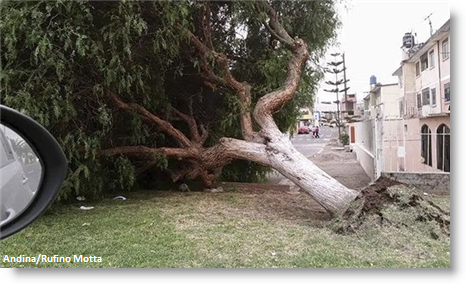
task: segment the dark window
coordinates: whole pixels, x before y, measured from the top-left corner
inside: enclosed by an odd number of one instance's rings
[[[429,105],[430,103],[430,93],[429,88],[426,88],[422,90],[422,105]]]
[[[431,135],[431,131],[427,125],[423,125],[421,129],[421,156],[423,159],[423,163],[432,166],[432,154]]]
[[[420,62],[421,60],[421,71],[423,71],[427,69],[428,67],[428,59],[427,52],[425,53],[421,56]]]
[[[446,101],[450,101],[450,83],[446,83],[445,85],[444,83],[445,100]]]
[[[420,74],[420,64],[419,60],[416,64],[416,76],[419,76]]]
[[[399,113],[400,117],[403,117],[404,115],[404,102],[402,99],[399,103]]]
[[[436,105],[436,88],[432,88],[431,91],[431,95],[432,105]]]
[[[417,95],[417,104],[418,108],[421,108],[422,106],[421,95],[419,92]]]
[[[444,124],[442,124],[438,127],[437,132],[437,167],[438,169],[446,172],[450,172],[450,129]]]

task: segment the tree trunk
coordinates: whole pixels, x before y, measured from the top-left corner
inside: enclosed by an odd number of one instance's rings
[[[336,214],[344,212],[348,207],[351,201],[355,199],[358,194],[357,190],[349,189],[343,185],[319,168],[302,154],[296,150],[286,135],[282,135],[267,144],[267,154],[272,167],[278,171],[284,176],[308,193],[321,205],[331,213]]]
[[[357,196],[358,192],[343,185],[319,168],[302,154],[296,150],[289,139],[286,134],[275,135],[267,142],[263,144],[229,138],[225,138],[220,141],[220,146],[219,150],[227,157],[237,159],[244,159],[272,167],[308,193],[317,202],[333,215],[337,215],[343,213]]]

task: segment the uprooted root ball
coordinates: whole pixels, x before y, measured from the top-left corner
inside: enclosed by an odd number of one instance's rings
[[[423,192],[387,178],[379,178],[376,182],[363,189],[360,194],[343,215],[335,219],[330,226],[338,233],[357,233],[378,226],[390,226],[396,228],[403,228],[427,234],[434,239],[450,236],[450,213],[442,209],[431,201],[424,197]]]

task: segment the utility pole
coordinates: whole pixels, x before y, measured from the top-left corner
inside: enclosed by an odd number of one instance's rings
[[[346,72],[345,57],[345,53],[342,54],[343,66],[343,79],[344,85],[345,103],[345,111],[347,111],[348,100],[347,95],[347,91],[348,89],[346,83],[350,80],[346,80]]]
[[[341,112],[340,107],[339,94],[338,84],[336,84],[336,95],[337,101],[336,99],[337,109],[337,122],[339,138],[340,140],[341,134],[341,130],[340,126],[341,122]],[[335,82],[338,82],[338,74],[339,73],[335,72]]]

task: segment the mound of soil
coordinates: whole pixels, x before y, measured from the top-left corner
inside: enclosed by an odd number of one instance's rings
[[[347,211],[333,222],[332,226],[337,233],[354,233],[364,228],[375,226],[393,226],[399,228],[403,227],[408,228],[422,228],[423,231],[429,231],[431,237],[437,239],[442,235],[448,237],[450,236],[450,213],[443,210],[431,201],[424,198],[423,193],[415,188],[410,188],[404,184],[398,182],[381,176],[376,182],[371,184],[362,190],[357,198],[352,203]]]

